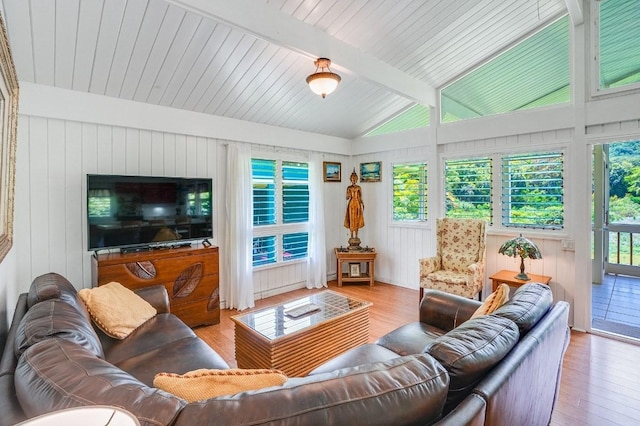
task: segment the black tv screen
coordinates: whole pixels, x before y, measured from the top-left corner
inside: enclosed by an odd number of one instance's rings
[[[93,250],[139,246],[165,245],[199,239],[203,240],[213,237],[212,217],[212,180],[207,178],[152,177],[142,176],[94,175],[90,173],[87,177],[87,209],[88,249]]]

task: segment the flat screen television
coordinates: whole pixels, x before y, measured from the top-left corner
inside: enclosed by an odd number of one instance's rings
[[[87,174],[87,220],[88,250],[94,250],[118,248],[129,249],[183,244],[195,240],[205,240],[213,237],[212,214],[212,178],[154,177]]]

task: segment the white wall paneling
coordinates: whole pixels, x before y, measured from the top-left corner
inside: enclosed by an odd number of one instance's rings
[[[350,155],[351,149],[348,139],[244,121],[224,117],[192,112],[163,106],[150,105],[139,102],[120,99],[39,85],[21,81],[19,110],[23,115],[53,118],[64,120],[95,123],[118,127],[147,129],[162,132],[197,136],[207,138],[213,135],[220,139],[269,145],[287,148],[298,148],[345,155]]]
[[[49,272],[57,272],[65,276],[78,288],[91,286],[91,253],[86,250],[86,175],[91,173],[169,176],[212,177],[214,184],[213,206],[215,227],[213,244],[220,245],[220,236],[226,219],[223,215],[224,197],[222,193],[226,176],[225,144],[234,143],[211,138],[142,129],[30,116],[20,115],[17,174],[16,219],[15,232],[18,257],[18,280],[21,284],[20,291],[25,291],[34,277]],[[259,270],[255,274],[255,290],[257,299],[304,286],[306,279],[306,262],[293,262],[288,265]],[[342,224],[346,202],[344,198],[345,179],[342,183],[325,183],[327,242],[331,247],[340,245]],[[272,151],[278,154],[308,158],[307,151],[255,145],[254,152]],[[326,161],[337,161],[345,164],[347,157],[325,153]],[[328,272],[335,274],[335,258],[327,251]],[[331,201],[337,198],[343,201],[337,204]]]
[[[178,122],[183,113],[197,115],[185,121],[200,126],[195,132],[171,132],[172,127],[185,128],[185,122],[165,124],[151,119],[157,107],[134,103],[144,117],[138,126],[108,123],[115,115],[92,115],[88,121],[64,119],[57,117],[41,117],[45,113],[53,113],[53,107],[47,102],[43,105],[26,105],[20,116],[19,131],[16,204],[16,254],[18,282],[25,291],[33,277],[53,270],[66,275],[78,286],[88,286],[90,281],[90,254],[86,251],[85,218],[85,174],[90,173],[165,174],[214,177],[216,243],[226,219],[220,214],[224,200],[221,192],[226,174],[224,147],[225,142],[205,136],[217,135],[214,127],[203,126],[198,114],[170,110],[162,111],[160,117]],[[496,136],[480,139],[471,129],[464,140],[441,144],[437,139],[436,130],[408,132],[373,140],[370,152],[366,152],[366,139],[354,142],[355,156],[333,152],[323,154],[325,161],[336,161],[342,163],[342,181],[324,183],[328,275],[335,278],[336,268],[333,247],[347,244],[348,234],[342,223],[346,206],[345,193],[351,171],[362,162],[382,161],[382,182],[361,183],[365,205],[365,226],[360,233],[361,243],[377,248],[376,275],[379,281],[417,289],[419,277],[418,259],[435,253],[433,226],[408,227],[398,226],[391,223],[391,163],[400,161],[426,160],[434,174],[430,173],[430,193],[441,193],[441,162],[444,157],[509,152],[530,149],[566,149],[565,193],[567,198],[566,227],[562,232],[525,232],[541,246],[545,259],[527,262],[527,270],[552,277],[551,285],[555,299],[572,302],[585,297],[583,287],[589,284],[576,282],[576,252],[561,250],[561,238],[577,239],[582,233],[589,234],[588,226],[580,225],[586,206],[575,206],[575,192],[591,180],[589,156],[583,148],[574,147],[574,128],[569,127],[505,136],[498,130]],[[255,274],[256,298],[264,297],[304,285],[306,266],[303,262],[259,270]],[[498,246],[514,231],[491,227],[487,244],[487,277],[501,268],[517,269],[517,261],[497,254]],[[616,123],[603,123],[591,127],[587,137],[600,138],[615,137],[624,128],[633,136],[637,119]],[[312,143],[307,147],[274,145],[252,143],[253,151],[304,157],[319,144]],[[105,110],[103,99],[83,104]],[[136,123],[136,116],[125,119],[121,115],[115,122]],[[527,118],[534,122],[539,115],[530,111]],[[259,140],[259,132],[253,132],[248,140]],[[430,225],[439,212],[430,211]],[[33,93],[27,97],[30,102],[37,102]],[[585,318],[581,315],[579,327],[584,327]],[[486,279],[485,294],[491,289]],[[286,137],[292,142],[295,137],[288,133]],[[276,138],[275,133],[265,139]],[[24,111],[39,112],[31,115]]]
[[[358,155],[354,156],[353,163],[357,165],[362,162],[382,161],[383,176],[381,183],[361,183],[365,205],[365,227],[361,231],[362,242],[376,247],[378,254],[376,265],[376,280],[416,289],[419,285],[419,259],[436,254],[434,219],[440,216],[437,212],[429,212],[428,226],[417,226],[411,227],[394,225],[391,220],[392,196],[392,166],[393,162],[427,161],[428,168],[437,168],[436,181],[429,180],[429,193],[442,193],[442,162],[444,157],[478,156],[522,150],[549,149],[555,148],[567,151],[567,156],[571,157],[570,146],[573,133],[571,128],[507,136],[502,136],[498,130],[498,137],[482,139],[471,139],[468,134],[464,142],[442,144],[437,146],[437,155],[435,159],[428,145],[427,133],[423,131],[424,141],[421,146]],[[551,286],[555,299],[573,301],[571,297],[575,283],[574,274],[574,252],[561,250],[561,238],[570,238],[566,229],[558,232],[527,231],[523,233],[539,244],[544,258],[536,261],[525,260],[527,271],[552,277]],[[519,270],[519,260],[498,254],[499,247],[507,239],[518,235],[520,231],[493,226],[488,228],[486,274],[483,295],[491,294],[490,275],[502,269]],[[565,194],[570,193],[577,184],[570,172],[565,182]],[[565,220],[569,223],[574,212],[568,209]],[[406,134],[415,141],[417,133]]]

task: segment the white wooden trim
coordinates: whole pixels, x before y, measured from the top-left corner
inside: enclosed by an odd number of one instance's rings
[[[341,138],[245,121],[132,101],[24,82],[20,82],[21,91],[19,112],[25,115],[107,125],[142,129],[203,137],[212,137],[233,141],[246,142],[291,148],[304,148],[304,150],[350,155],[351,151],[350,139]]]

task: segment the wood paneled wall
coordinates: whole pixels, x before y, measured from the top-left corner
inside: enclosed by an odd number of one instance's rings
[[[443,216],[441,205],[439,211],[429,211],[429,219],[426,224],[410,227],[393,224],[391,218],[392,198],[391,200],[392,163],[411,161],[427,161],[428,168],[437,167],[436,181],[429,180],[429,194],[442,195],[443,162],[446,158],[489,155],[506,151],[505,147],[509,146],[509,152],[520,150],[562,149],[569,152],[572,134],[570,129],[515,136],[437,145],[437,158],[433,158],[432,151],[428,146],[382,152],[357,156],[354,160],[358,162],[383,161],[382,182],[362,183],[366,225],[361,236],[362,242],[376,247],[379,253],[376,263],[376,279],[409,288],[419,288],[419,271],[418,260],[436,253],[434,219]],[[573,306],[574,268],[574,252],[562,250],[562,239],[570,238],[571,229],[555,232],[528,231],[523,233],[538,243],[544,257],[540,260],[525,260],[526,271],[552,277],[551,286],[556,300],[568,300]],[[499,247],[506,240],[519,234],[518,230],[500,228],[499,223],[488,228],[485,284],[483,294],[491,294],[490,275],[502,269],[519,270],[519,260],[498,254]],[[565,216],[567,222],[571,222],[571,215],[576,212],[569,206]],[[565,192],[572,192],[573,185],[570,178],[565,183]]]
[[[225,144],[236,142],[156,131],[21,115],[18,138],[15,235],[16,239],[18,281],[21,291],[27,290],[34,277],[49,272],[57,272],[65,276],[78,288],[91,286],[90,258],[92,252],[87,251],[86,232],[86,174],[92,173],[170,176],[213,177],[214,244],[224,251],[221,239],[224,222],[224,187],[226,176]],[[285,266],[259,270],[254,274],[255,294],[259,298],[302,287],[306,279],[306,262],[293,262]],[[327,245],[340,245],[339,231],[342,226],[345,184],[343,175],[343,183],[325,183]],[[269,152],[308,159],[309,153],[299,150],[252,145],[254,153]],[[327,154],[326,160],[344,162],[345,156]],[[327,251],[328,269],[334,265],[329,247]],[[336,197],[342,200],[337,209]]]
[[[26,290],[34,276],[51,271],[63,273],[78,287],[90,286],[90,253],[86,250],[85,219],[85,174],[90,173],[115,173],[212,177],[214,181],[215,243],[225,250],[219,238],[226,219],[223,215],[223,191],[226,172],[224,145],[231,142],[168,132],[24,115],[20,116],[17,159],[15,245],[17,263],[17,278],[21,291]],[[335,278],[336,268],[332,248],[347,244],[348,233],[342,225],[346,205],[345,194],[351,170],[362,162],[382,161],[382,182],[361,183],[365,205],[365,226],[359,234],[363,244],[377,248],[376,275],[377,280],[409,288],[418,288],[418,259],[435,253],[435,237],[431,222],[419,227],[397,226],[391,222],[391,164],[398,161],[425,160],[438,168],[430,179],[430,195],[442,192],[441,169],[444,158],[538,149],[563,149],[566,153],[565,194],[566,198],[565,229],[560,232],[524,232],[541,247],[544,259],[525,262],[528,271],[553,277],[551,283],[555,299],[569,301],[578,318],[584,318],[588,305],[588,282],[576,282],[576,268],[591,268],[587,261],[577,261],[575,252],[562,250],[562,240],[566,238],[588,245],[588,230],[575,228],[576,219],[585,215],[590,206],[579,206],[573,201],[575,191],[585,191],[590,181],[590,156],[576,151],[572,127],[518,135],[438,144],[433,148],[431,138],[438,132],[411,135],[425,140],[424,145],[403,147],[401,134],[398,148],[349,156],[338,154],[324,154],[324,160],[342,162],[342,183],[324,183],[328,278]],[[254,275],[256,297],[260,298],[305,286],[306,262],[293,262],[285,266],[257,270]],[[493,226],[488,230],[487,251],[487,277],[499,269],[517,269],[519,261],[497,254],[498,246],[519,232]],[[589,127],[589,135],[597,135],[597,142],[623,134],[638,134],[638,120]],[[307,150],[251,144],[253,151],[309,156]],[[429,212],[432,218],[441,215],[436,207]],[[485,294],[491,289],[486,279]]]

